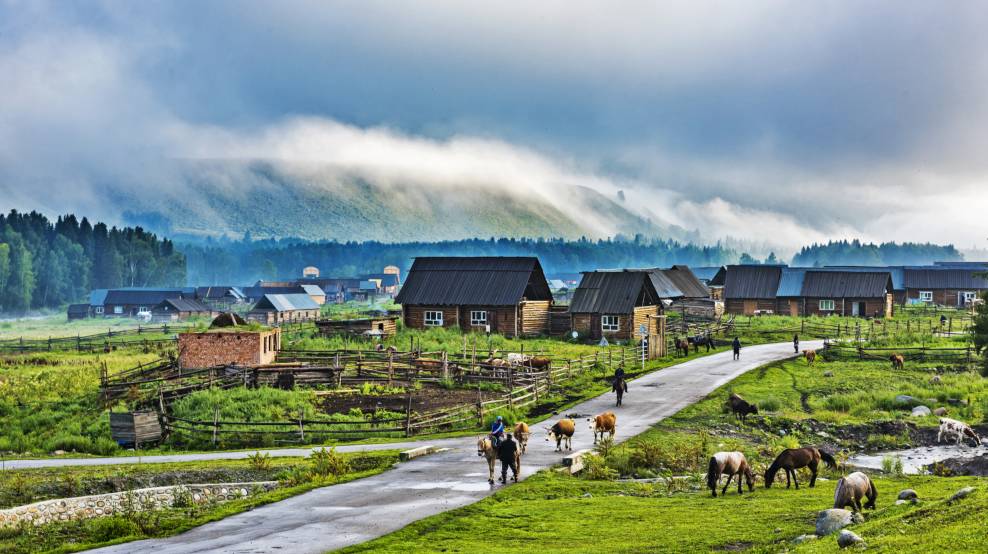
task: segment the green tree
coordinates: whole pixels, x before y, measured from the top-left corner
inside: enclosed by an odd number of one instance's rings
[[[6,225],[3,230],[2,240],[9,245],[9,275],[7,279],[6,286],[0,289],[0,309],[12,312],[24,312],[30,308],[35,285],[31,252],[29,251],[21,234],[13,230],[10,226]]]
[[[981,302],[976,305],[975,312],[971,329],[976,352],[982,357],[982,373],[988,375],[988,292],[982,292],[980,295]]]

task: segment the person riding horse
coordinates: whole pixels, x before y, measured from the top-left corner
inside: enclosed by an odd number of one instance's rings
[[[498,450],[502,440],[505,438],[505,427],[503,417],[499,415],[493,423],[490,435],[491,437],[493,447]]]

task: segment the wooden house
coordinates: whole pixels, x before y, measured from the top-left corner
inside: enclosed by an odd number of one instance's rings
[[[67,309],[67,320],[73,320],[84,319],[91,316],[90,308],[90,304],[86,303],[80,304],[70,304]]]
[[[218,311],[229,311],[233,306],[246,303],[247,299],[245,294],[239,287],[231,286],[204,286],[202,287],[197,287],[195,297],[200,302]]]
[[[250,309],[246,319],[268,325],[278,325],[284,323],[291,323],[303,321],[313,321],[319,318],[320,307],[308,294],[298,293],[296,294],[266,294]]]
[[[508,336],[533,336],[547,334],[549,326],[549,310],[552,303],[552,295],[538,259],[534,257],[421,257],[416,258],[395,301],[401,305],[404,323],[409,328],[422,329],[433,327],[457,327],[463,330],[498,333]]]
[[[132,317],[145,314],[150,314],[152,308],[167,299],[188,298],[193,298],[195,294],[194,289],[121,288],[107,290],[101,308],[95,313],[108,317]]]
[[[171,298],[163,301],[151,309],[152,321],[163,323],[185,320],[194,317],[205,317],[212,318],[216,315],[215,311],[198,300],[182,298]]]
[[[315,323],[321,335],[330,336],[344,334],[351,334],[373,336],[384,338],[396,335],[398,316],[383,315],[378,317],[372,317],[344,320],[320,320]]]
[[[954,307],[963,307],[972,304],[980,293],[988,290],[988,280],[984,275],[988,272],[988,268],[977,264],[942,264],[941,265],[924,267],[907,267],[903,269],[905,303],[921,303]]]
[[[777,304],[776,313],[798,316],[817,315],[834,315],[864,317],[891,317],[893,304],[893,288],[891,274],[887,271],[855,271],[803,268],[783,268],[777,292]]]
[[[603,337],[612,340],[631,340],[640,337],[643,325],[647,336],[657,336],[664,344],[665,324],[661,297],[655,286],[653,273],[649,270],[616,270],[584,272],[569,308],[571,329],[581,336],[597,340]]]
[[[726,313],[733,314],[753,315],[764,313],[775,313],[777,309],[776,297],[782,273],[782,265],[731,265],[726,268],[723,293]]]

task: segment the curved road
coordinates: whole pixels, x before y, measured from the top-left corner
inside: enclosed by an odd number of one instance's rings
[[[397,530],[417,520],[478,501],[496,491],[499,486],[488,486],[485,462],[477,457],[474,438],[457,438],[408,444],[445,446],[450,450],[398,465],[394,469],[372,477],[319,489],[201,526],[177,536],[133,542],[96,550],[105,553],[149,552],[165,554],[218,552],[239,554],[281,551],[294,554],[319,553],[366,541]],[[714,390],[745,372],[768,363],[793,356],[792,344],[784,343],[745,347],[740,361],[734,361],[730,352],[699,358],[649,374],[631,382],[623,407],[614,409],[614,395],[606,394],[576,405],[565,413],[583,417],[612,409],[617,413],[618,440],[624,440],[647,430],[650,426],[701,399]],[[559,463],[562,456],[544,440],[540,427],[536,427],[523,462],[523,477]],[[592,436],[584,421],[579,421],[573,441],[574,450],[592,448]],[[805,348],[821,348],[823,343],[807,342]],[[305,454],[308,449],[293,449],[294,455]],[[391,445],[372,445],[376,448],[395,448]],[[201,457],[181,459],[210,459],[208,454]]]

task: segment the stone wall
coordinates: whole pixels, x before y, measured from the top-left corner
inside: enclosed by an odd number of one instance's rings
[[[47,500],[13,508],[0,510],[0,528],[17,526],[22,523],[41,525],[52,522],[92,518],[124,513],[129,510],[140,511],[162,509],[172,507],[177,497],[195,503],[223,502],[243,498],[276,488],[278,482],[266,482],[177,485],[71,498]]]

